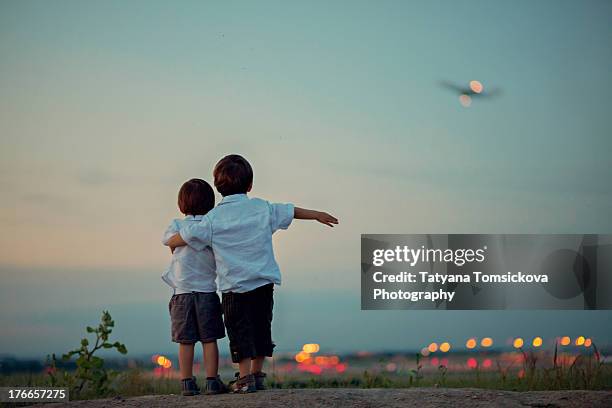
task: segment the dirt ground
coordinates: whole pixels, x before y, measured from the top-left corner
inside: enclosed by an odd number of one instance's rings
[[[185,397],[174,395],[145,396],[129,398],[120,398],[70,402],[62,404],[47,404],[42,406],[57,408],[62,407],[145,407],[149,408],[174,407],[213,407],[228,408],[281,407],[285,408],[302,407],[314,408],[329,407],[405,407],[409,406],[430,407],[555,407],[612,407],[612,391],[552,391],[518,392],[472,389],[414,388],[412,389],[315,389],[269,390],[246,395],[228,395]]]

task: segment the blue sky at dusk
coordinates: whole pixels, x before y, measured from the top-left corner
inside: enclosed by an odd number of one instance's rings
[[[611,134],[612,2],[603,1],[362,1],[306,2],[6,1],[0,1],[0,229],[0,300],[0,354],[39,355],[68,349],[86,324],[95,322],[105,307],[117,318],[117,334],[135,354],[171,350],[167,304],[170,292],[159,277],[171,257],[159,240],[170,219],[179,216],[175,198],[181,183],[194,176],[210,180],[215,161],[230,152],[247,156],[255,171],[253,196],[327,210],[342,222],[335,230],[300,221],[275,236],[275,249],[283,274],[275,311],[275,337],[280,350],[292,350],[308,340],[337,351],[417,348],[439,337],[459,342],[467,336],[587,335],[612,343],[611,312],[363,312],[359,310],[359,238],[361,233],[608,233],[612,232]],[[470,108],[460,106],[457,95],[439,85],[442,80],[464,85],[474,79],[501,91],[496,98],[474,100]]]

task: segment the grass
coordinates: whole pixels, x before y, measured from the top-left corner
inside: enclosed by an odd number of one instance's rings
[[[106,395],[98,395],[84,394],[78,399],[88,399],[118,396],[128,397],[146,395],[163,395],[180,393],[181,389],[179,382],[175,379],[167,378],[156,378],[139,369],[129,369],[118,373],[117,377],[113,381],[111,391]],[[41,373],[34,374],[16,374],[0,376],[0,387],[21,386],[19,387],[51,386],[48,375]],[[73,395],[69,398],[73,400]]]
[[[497,371],[483,371],[478,369],[462,372],[450,372],[444,367],[439,367],[438,372],[423,375],[417,380],[413,374],[386,374],[364,371],[360,376],[350,375],[329,377],[325,376],[306,378],[288,376],[271,378],[269,385],[274,388],[402,388],[425,387],[473,388],[519,391],[582,390],[612,390],[612,367],[603,364],[598,367],[587,362],[583,364],[574,362],[570,365],[547,368],[516,369],[512,371],[498,369]]]
[[[319,376],[297,375],[269,376],[268,387],[280,389],[311,388],[402,388],[423,387],[476,388],[518,391],[541,390],[569,390],[573,389],[600,390],[612,390],[612,367],[603,364],[597,369],[586,361],[573,361],[570,365],[550,368],[534,368],[527,371],[520,377],[514,372],[473,370],[466,372],[449,372],[443,368],[434,373],[423,375],[417,382],[413,374],[385,374],[366,371],[358,375],[350,374],[329,376],[325,375]],[[130,369],[119,373],[113,382],[111,391],[107,396],[111,397],[118,395],[126,397],[145,395],[176,394],[180,392],[179,381],[171,378],[156,378],[139,369]],[[49,386],[48,376],[41,374],[13,375],[0,377],[0,386]],[[102,397],[93,395],[82,395],[83,399]]]
[[[269,385],[274,388],[288,389],[297,388],[406,388],[429,387],[466,388],[477,388],[516,391],[551,390],[570,390],[574,389],[587,390],[612,390],[612,370],[606,366],[604,371],[595,379],[586,379],[579,373],[567,376],[560,382],[543,370],[538,370],[528,377],[509,376],[503,377],[498,372],[481,372],[477,370],[463,373],[448,373],[425,376],[419,380],[418,385],[407,376],[382,374],[376,374],[366,371],[358,376],[315,377],[306,379],[288,376],[278,380],[270,380]]]
[[[496,369],[482,370],[477,367],[467,371],[453,371],[442,365],[435,370],[424,371],[419,358],[414,361],[414,367],[406,367],[400,371],[389,373],[375,368],[356,373],[312,375],[306,374],[280,374],[269,373],[268,387],[279,389],[312,388],[401,388],[424,387],[474,388],[519,391],[542,390],[612,390],[612,365],[604,363],[596,347],[591,354],[559,355],[556,348],[552,357],[521,350],[522,356],[522,364],[504,367],[498,358]],[[118,372],[105,395],[82,394],[78,399],[84,399],[119,396],[127,397],[145,395],[176,394],[180,393],[180,383],[174,378],[152,376],[150,372],[135,368]],[[4,375],[0,377],[0,386],[50,386],[50,376],[44,373]]]

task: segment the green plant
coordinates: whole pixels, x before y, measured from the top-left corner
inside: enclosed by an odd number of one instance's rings
[[[104,310],[101,317],[101,321],[97,327],[88,326],[86,329],[87,333],[95,335],[95,341],[91,347],[89,341],[86,337],[81,340],[80,347],[70,351],[62,356],[63,361],[69,361],[75,356],[76,370],[72,375],[64,371],[57,373],[55,354],[50,358],[48,372],[53,386],[60,385],[68,386],[75,397],[81,397],[85,394],[99,397],[109,394],[111,383],[117,373],[107,370],[104,366],[104,359],[94,353],[104,349],[115,349],[122,354],[126,354],[127,350],[125,345],[119,342],[110,343],[109,339],[114,323],[109,312]]]
[[[543,373],[547,380],[553,384],[556,389],[602,389],[609,388],[610,376],[610,367],[604,364],[605,360],[601,355],[595,343],[592,344],[593,351],[573,357],[569,357],[566,355],[559,355],[557,345],[555,345],[553,360],[553,367],[547,370]]]
[[[363,374],[363,380],[362,385],[361,383],[362,388],[390,388],[392,384],[391,380],[383,375],[373,374],[366,369]]]
[[[422,367],[422,365],[420,361],[421,359],[421,355],[420,353],[416,353],[416,369],[413,369],[409,371],[409,386],[412,386],[414,381],[414,385],[419,386],[420,381],[423,377],[421,373]]]
[[[446,385],[446,381],[447,367],[444,365],[439,365],[438,370],[439,377],[439,381],[438,382],[439,386],[445,387]]]
[[[496,363],[498,375],[500,380],[501,384],[505,386],[507,382],[510,370],[514,364],[512,360],[507,366],[503,367],[501,362],[497,359]],[[479,382],[480,378],[480,372],[477,372],[477,383]],[[475,368],[478,369],[478,366]]]
[[[59,370],[56,363],[57,361],[55,353],[47,355],[46,366],[47,364],[46,372],[48,379],[49,385],[52,387],[66,387],[72,389],[74,385],[75,378],[67,372],[63,370]]]

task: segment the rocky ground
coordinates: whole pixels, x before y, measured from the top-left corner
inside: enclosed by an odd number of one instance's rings
[[[149,408],[174,407],[215,407],[226,408],[281,407],[285,408],[302,407],[314,408],[325,407],[404,407],[408,406],[431,407],[552,407],[612,407],[612,391],[553,391],[519,392],[473,389],[413,388],[411,389],[313,389],[269,390],[246,395],[229,395],[184,397],[176,395],[161,395],[81,401],[75,401],[68,403],[42,405],[55,408],[64,407],[145,407]]]

